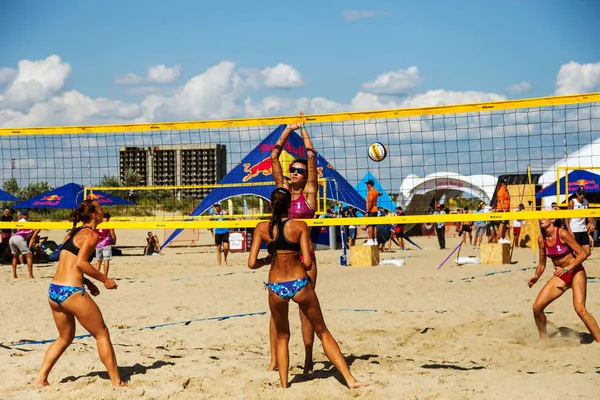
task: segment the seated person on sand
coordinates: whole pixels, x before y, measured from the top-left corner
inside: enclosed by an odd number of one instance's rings
[[[158,237],[151,232],[148,232],[148,236],[146,238],[147,244],[144,251],[144,255],[149,255],[158,254],[162,255],[161,248]]]

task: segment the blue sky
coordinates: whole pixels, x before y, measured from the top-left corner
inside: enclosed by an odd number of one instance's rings
[[[266,0],[259,2],[227,1],[75,1],[32,0],[28,1],[6,1],[0,19],[0,37],[2,41],[0,67],[15,67],[20,59],[41,60],[54,53],[71,66],[72,72],[64,88],[76,89],[88,96],[134,101],[141,96],[131,95],[114,81],[116,76],[131,72],[142,76],[150,65],[182,65],[183,81],[224,60],[231,60],[241,68],[261,68],[279,63],[289,64],[301,72],[307,84],[293,89],[292,96],[322,96],[338,102],[348,102],[364,82],[386,72],[416,66],[422,74],[420,90],[439,89],[504,93],[510,97],[553,95],[556,75],[560,66],[571,61],[590,64],[600,61],[599,31],[597,27],[600,5],[593,1],[503,0],[495,2],[465,1],[308,1],[293,3]],[[507,87],[524,81],[532,85],[527,93],[506,93]],[[364,11],[365,19],[348,20],[344,14],[350,11]]]

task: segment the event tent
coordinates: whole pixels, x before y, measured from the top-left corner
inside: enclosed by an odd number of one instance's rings
[[[84,186],[73,183],[69,183],[65,185],[46,192],[15,205],[14,208],[28,209],[33,208],[60,208],[75,209],[84,199]],[[128,205],[133,204],[125,199],[110,195],[104,192],[94,190],[92,194],[88,197],[97,200],[100,205],[105,206]]]
[[[0,189],[0,201],[15,202],[21,201],[20,199],[14,196],[7,192]]]
[[[361,194],[362,197],[366,199],[367,194],[368,190],[366,185],[366,181],[371,180],[374,182],[374,187],[379,193],[377,204],[378,208],[383,208],[389,211],[395,211],[396,204],[391,198],[385,189],[381,185],[379,181],[370,173],[372,172],[367,172],[367,173],[355,187],[354,187],[357,192]]]
[[[233,197],[245,195],[253,195],[268,200],[275,187],[272,175],[270,154],[286,125],[280,125],[249,153],[218,183],[229,186],[218,187],[212,190],[190,214],[190,216],[198,216],[203,214],[211,208],[214,204]],[[365,200],[325,158],[317,153],[317,169],[320,181],[324,180],[324,184],[320,185],[320,200],[324,196],[328,199],[339,201],[363,211],[366,204]],[[295,158],[306,158],[306,151],[303,140],[296,132],[291,132],[280,156],[281,162],[285,176],[289,165]],[[178,229],[171,234],[164,242],[163,247],[167,246],[182,230]]]
[[[574,193],[579,187],[583,187],[588,192],[600,192],[600,175],[584,170],[574,170],[568,174],[568,194]],[[536,194],[536,198],[541,198],[549,196],[556,196],[557,192],[557,182],[554,182]],[[563,176],[559,181],[558,189],[561,195],[565,195],[566,181],[567,177]]]

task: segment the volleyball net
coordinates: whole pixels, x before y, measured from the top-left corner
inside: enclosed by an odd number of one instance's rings
[[[268,198],[274,187],[270,158],[270,153],[286,124],[303,120],[316,151],[319,186],[317,217],[344,216],[349,209],[360,215],[365,211],[366,182],[372,179],[379,194],[378,206],[390,215],[401,205],[406,215],[365,218],[316,218],[307,222],[311,225],[327,226],[360,224],[453,222],[483,220],[596,217],[600,179],[593,173],[600,165],[594,154],[595,144],[600,138],[600,93],[436,107],[247,119],[119,125],[0,129],[0,178],[2,182],[1,205],[20,211],[28,209],[32,226],[44,229],[68,228],[66,219],[71,208],[85,198],[96,198],[112,216],[110,227],[121,229],[251,227],[270,214]],[[523,203],[525,212],[472,214],[482,202],[494,208],[500,179],[508,182],[511,211]],[[286,176],[293,159],[307,157],[299,132],[293,132],[283,149],[280,159]],[[565,210],[568,198],[579,186],[587,189],[591,208],[586,210]],[[377,163],[368,157],[368,146],[378,141],[387,148],[388,156]],[[229,213],[224,221],[213,218],[213,206],[218,203]],[[539,213],[555,201],[564,210]],[[440,216],[431,212],[440,204],[451,212]],[[0,222],[3,228],[18,228],[22,223]],[[470,213],[457,214],[466,208]]]

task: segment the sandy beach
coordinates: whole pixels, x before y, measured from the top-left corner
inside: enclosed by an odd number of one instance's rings
[[[405,266],[386,265],[371,268],[338,266],[340,251],[317,251],[319,277],[317,291],[325,319],[357,379],[374,382],[372,386],[351,391],[339,382],[341,378],[323,354],[318,338],[315,344],[315,373],[302,376],[303,348],[296,305],[289,307],[292,336],[290,344],[291,388],[280,390],[278,373],[265,371],[269,360],[267,292],[262,287],[269,271],[264,268],[253,272],[246,267],[247,253],[231,253],[228,266],[217,266],[211,235],[204,230],[197,244],[168,247],[162,256],[141,256],[146,231],[117,231],[125,256],[113,258],[110,274],[120,286],[115,292],[102,289],[97,299],[113,339],[122,377],[128,381],[129,388],[113,390],[97,354],[94,338],[77,338],[56,365],[49,378],[50,388],[29,387],[49,344],[22,344],[56,338],[57,334],[47,300],[47,288],[57,264],[36,265],[33,281],[20,269],[17,281],[12,279],[9,266],[3,265],[0,280],[0,399],[132,399],[200,399],[225,398],[248,399],[357,399],[597,399],[600,392],[600,345],[594,343],[573,308],[570,291],[548,308],[550,340],[539,342],[531,310],[534,298],[554,270],[549,266],[538,284],[529,290],[526,280],[534,274],[532,249],[515,249],[511,265],[458,265],[450,261],[439,270],[435,269],[451,250],[438,250],[436,238],[414,237],[424,250],[395,251],[381,254],[383,259],[405,259]],[[600,252],[597,248],[585,265],[589,277],[587,306],[589,311],[600,319]],[[64,232],[54,231],[41,233],[61,242]],[[459,239],[449,234],[446,247],[453,250]],[[461,256],[479,255],[469,246],[461,251]],[[88,334],[78,325],[77,335]]]

